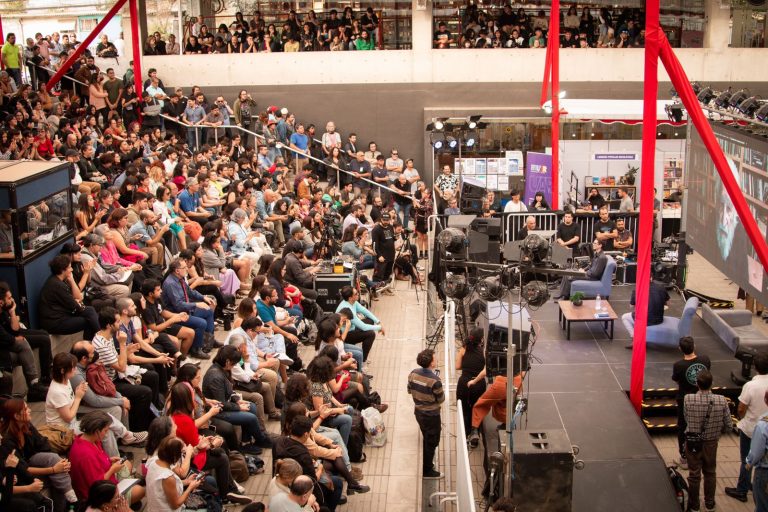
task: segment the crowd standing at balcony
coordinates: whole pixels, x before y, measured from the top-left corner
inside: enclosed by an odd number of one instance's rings
[[[471,3],[464,9],[460,19],[452,21],[459,26],[455,33],[450,31],[445,19],[439,19],[436,23],[433,44],[434,48],[544,48],[550,44],[548,35],[550,15],[549,11],[540,10],[534,15],[521,7],[515,11],[511,5],[505,5],[496,16],[479,8],[476,3]],[[605,7],[595,11],[587,7],[579,7],[574,3],[564,12],[560,12],[560,34],[559,47],[564,48],[642,48],[645,44],[644,16],[641,10],[626,8],[618,12]]]
[[[0,160],[35,160],[64,163],[70,170],[76,240],[50,261],[50,275],[40,295],[40,314],[47,332],[20,329],[13,294],[0,282],[4,311],[0,321],[0,343],[16,347],[13,357],[0,358],[0,396],[12,393],[11,370],[22,365],[29,389],[28,401],[46,401],[46,424],[33,424],[28,403],[19,398],[0,400],[0,465],[3,469],[2,508],[26,511],[46,507],[64,511],[74,503],[120,511],[143,500],[156,510],[177,510],[185,503],[251,503],[241,484],[260,470],[258,454],[271,447],[275,462],[274,511],[286,500],[333,509],[351,494],[368,492],[362,470],[360,412],[369,406],[383,413],[388,407],[373,390],[368,353],[386,328],[371,310],[371,302],[393,293],[393,279],[422,282],[420,260],[426,257],[426,221],[433,200],[410,159],[401,158],[396,148],[383,155],[374,141],[359,148],[356,133],[340,134],[331,120],[321,133],[285,108],[257,106],[246,90],[232,100],[206,94],[201,88],[166,90],[158,70],[150,69],[142,91],[135,92],[132,74],[119,79],[112,69],[100,70],[87,52],[71,72],[80,82],[53,95],[8,72],[0,73]],[[312,276],[338,256],[361,270],[361,282],[344,288],[338,310],[322,313],[317,305]],[[50,335],[81,334],[70,353],[50,354]],[[125,460],[125,446],[145,443],[148,460],[142,465]],[[146,479],[126,493],[114,493],[117,482],[140,474]],[[306,364],[298,352],[299,343],[314,344],[316,352]],[[403,227],[415,219],[420,245],[413,245]],[[282,420],[281,436],[266,434],[267,422]],[[47,487],[55,498],[49,507],[42,491]],[[39,368],[31,354],[40,349]]]

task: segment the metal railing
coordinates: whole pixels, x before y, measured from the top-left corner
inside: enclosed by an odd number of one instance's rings
[[[344,173],[356,180],[363,181],[392,193],[401,195],[405,197],[413,197],[409,194],[405,194],[400,191],[366,178],[357,177],[353,172],[328,163],[309,154],[290,147],[278,141],[274,147],[279,150],[285,150],[292,153],[297,157],[310,160],[324,166],[335,170],[337,174],[337,183],[339,183],[340,173]],[[266,136],[236,125],[218,126],[218,127],[203,125],[191,125],[180,120],[164,114],[160,114],[161,117],[169,121],[195,131],[196,147],[200,147],[200,131],[205,129],[214,130],[214,141],[218,144],[218,129],[224,129],[237,130],[243,133],[254,136],[256,139],[266,143]],[[315,142],[322,143],[317,139],[313,139]]]

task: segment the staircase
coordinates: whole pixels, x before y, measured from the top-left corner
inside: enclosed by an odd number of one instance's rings
[[[644,389],[641,410],[641,418],[649,433],[671,432],[677,430],[677,404],[676,400],[677,388]],[[726,397],[733,417],[734,425],[739,420],[735,417],[737,398],[740,390],[736,388],[714,387],[712,392]]]

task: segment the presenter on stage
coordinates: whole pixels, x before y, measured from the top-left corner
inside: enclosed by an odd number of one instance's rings
[[[579,277],[580,280],[588,280],[597,281],[601,279],[607,263],[607,257],[603,252],[603,243],[597,238],[592,242],[593,254],[592,259],[584,277]],[[555,301],[562,299],[570,299],[571,285],[576,278],[570,277],[564,277],[558,294],[554,298]]]

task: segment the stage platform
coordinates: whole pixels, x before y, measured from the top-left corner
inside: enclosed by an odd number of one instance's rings
[[[674,512],[679,510],[661,457],[642,421],[636,415],[627,397],[630,375],[631,350],[624,347],[630,342],[630,336],[620,321],[616,322],[614,340],[609,340],[599,324],[573,324],[571,331],[571,340],[567,340],[558,320],[557,304],[551,301],[530,313],[537,331],[531,371],[526,383],[529,399],[529,411],[519,428],[527,430],[565,428],[572,445],[580,446],[577,458],[585,462],[584,470],[574,471],[573,512],[621,509],[632,511]],[[739,390],[730,380],[730,370],[739,370],[740,364],[697,315],[694,319],[692,333],[696,341],[696,352],[710,356],[716,386],[725,387],[730,395]],[[682,357],[677,348],[648,348],[644,389],[675,388],[675,383],[671,380],[672,364]],[[614,286],[610,302],[619,316],[631,310],[629,300],[633,286]],[[673,295],[666,315],[680,316],[684,300],[678,295]]]

